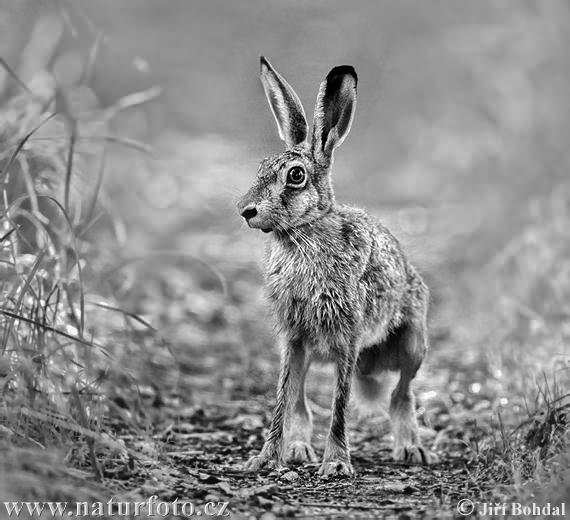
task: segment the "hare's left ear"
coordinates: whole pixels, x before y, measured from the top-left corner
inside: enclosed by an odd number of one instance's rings
[[[350,130],[353,119],[356,104],[357,74],[352,66],[342,65],[332,69],[320,86],[315,108],[312,144],[314,156],[321,162],[326,163],[331,161],[334,149],[342,143]]]
[[[293,89],[288,83],[272,66],[266,58],[262,56],[260,60],[261,67],[260,78],[268,101],[278,126],[280,138],[284,141],[287,147],[291,148],[296,145],[306,141],[308,132],[308,127],[303,107],[298,96]]]

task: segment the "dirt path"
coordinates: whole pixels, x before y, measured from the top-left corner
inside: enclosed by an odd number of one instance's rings
[[[241,465],[263,444],[264,428],[268,417],[267,400],[258,399],[203,405],[164,410],[167,419],[156,428],[152,444],[160,453],[149,465],[131,460],[131,469],[123,472],[122,486],[147,497],[154,495],[165,501],[192,501],[197,508],[207,502],[226,503],[234,518],[247,517],[268,519],[285,517],[360,518],[399,518],[436,517],[452,516],[453,506],[465,495],[470,477],[464,458],[449,456],[431,467],[411,466],[392,462],[390,458],[390,442],[364,426],[352,428],[352,454],[356,477],[324,479],[317,477],[318,464],[307,464],[253,474],[242,472]],[[326,417],[318,416],[316,423],[317,453],[322,456],[322,440],[326,431]],[[127,445],[140,448],[150,442],[147,436],[122,435]]]
[[[263,442],[261,419],[266,416],[265,403],[258,402],[242,403],[220,406],[196,407],[191,415],[163,432],[162,439],[166,442],[160,470],[168,476],[157,487],[156,494],[164,499],[193,500],[197,503],[209,501],[229,503],[229,509],[235,514],[251,515],[268,519],[278,517],[375,518],[388,516],[416,518],[424,514],[429,517],[442,516],[442,505],[446,510],[451,502],[458,500],[461,483],[467,481],[469,476],[462,459],[447,459],[429,468],[397,464],[390,461],[390,447],[388,441],[368,437],[361,431],[354,432],[359,439],[353,442],[353,462],[357,475],[353,478],[321,479],[316,475],[318,464],[287,468],[255,475],[244,473],[238,468]]]

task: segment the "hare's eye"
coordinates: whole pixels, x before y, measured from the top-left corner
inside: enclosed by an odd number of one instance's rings
[[[298,166],[294,166],[288,171],[287,178],[287,183],[293,185],[298,186],[302,184],[305,180],[306,175],[303,169]]]

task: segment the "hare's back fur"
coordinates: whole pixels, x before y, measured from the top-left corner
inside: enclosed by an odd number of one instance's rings
[[[275,310],[280,328],[288,334],[308,339],[323,355],[335,354],[329,350],[357,336],[359,346],[364,348],[384,341],[390,332],[405,324],[423,320],[427,299],[427,288],[418,274],[405,258],[398,242],[385,226],[362,210],[346,206],[334,206],[328,214],[307,226],[274,233],[273,239],[269,241],[266,259],[266,271],[268,296]]]

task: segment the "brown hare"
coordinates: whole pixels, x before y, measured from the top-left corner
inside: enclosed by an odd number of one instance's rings
[[[300,99],[287,82],[263,56],[261,62],[261,80],[286,151],[262,160],[253,187],[238,201],[238,210],[249,226],[269,233],[265,263],[267,292],[275,315],[282,343],[281,361],[276,404],[268,436],[261,452],[247,462],[246,469],[253,471],[290,461],[294,462],[317,461],[311,444],[312,418],[305,396],[305,379],[312,359],[335,363],[336,377],[331,424],[319,473],[323,475],[352,474],[347,427],[347,414],[353,376],[356,396],[369,401],[380,400],[383,375],[388,371],[398,371],[401,377],[391,396],[390,413],[395,441],[393,455],[399,461],[429,463],[431,456],[420,444],[411,384],[428,349],[426,323],[429,294],[423,280],[404,255],[397,240],[382,224],[362,210],[338,204],[334,197],[331,176],[334,149],[343,142],[351,127],[356,103],[357,74],[352,66],[337,66],[331,70],[319,88],[311,134]]]

